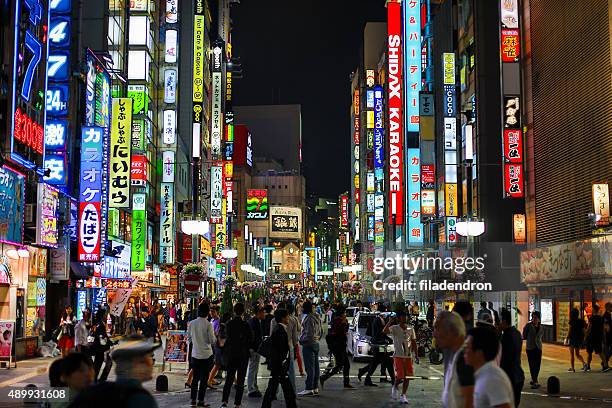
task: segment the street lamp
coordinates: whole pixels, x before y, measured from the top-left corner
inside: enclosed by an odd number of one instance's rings
[[[188,235],[204,235],[210,232],[210,226],[208,221],[200,220],[183,220],[181,223],[181,228],[182,232]]]
[[[456,232],[460,235],[466,237],[475,237],[479,236],[483,234],[485,230],[485,225],[484,221],[479,221],[481,220],[467,218],[456,222]]]
[[[236,249],[228,248],[224,248],[221,252],[222,257],[226,259],[226,274],[231,273],[230,268],[230,260],[236,258],[238,254],[237,250]]]

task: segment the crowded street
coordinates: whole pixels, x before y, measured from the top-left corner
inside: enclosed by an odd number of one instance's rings
[[[612,169],[612,0],[45,0],[0,0],[0,408],[284,408],[485,408],[612,407],[612,223],[610,197]]]

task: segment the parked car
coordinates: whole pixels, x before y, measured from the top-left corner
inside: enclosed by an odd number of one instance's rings
[[[346,308],[346,315],[349,325],[353,325],[352,324],[355,317],[359,311],[368,312],[370,312],[370,309],[366,307],[362,307],[360,308],[352,306],[350,306]]]
[[[363,311],[358,311],[352,323],[349,327],[349,331],[347,339],[347,347],[348,353],[352,355],[353,360],[371,358],[373,354],[373,351],[370,343],[371,339],[369,335],[367,334],[368,328],[378,314],[377,312]],[[393,346],[392,344],[388,346],[388,352],[393,353]]]

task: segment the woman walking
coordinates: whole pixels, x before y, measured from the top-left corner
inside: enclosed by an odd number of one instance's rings
[[[105,360],[106,352],[110,349],[111,343],[107,333],[106,322],[106,309],[99,309],[96,313],[91,331],[94,337],[92,346],[91,347],[91,352],[94,359],[94,364],[95,378],[97,382],[101,382],[105,381],[110,371],[110,366],[111,362],[109,359],[106,363],[105,369],[100,376],[100,370]]]
[[[583,365],[582,369],[586,371],[586,364],[583,358],[580,354],[580,349],[583,348],[586,325],[585,321],[579,317],[579,310],[575,308],[570,311],[570,318],[568,335],[566,341],[569,346],[570,354],[570,367],[567,371],[575,372],[574,362],[575,364],[575,358],[579,360]]]
[[[58,347],[61,351],[62,357],[65,357],[74,347],[74,340],[75,334],[74,329],[77,322],[73,314],[71,306],[66,306],[63,314],[61,318],[60,325]]]

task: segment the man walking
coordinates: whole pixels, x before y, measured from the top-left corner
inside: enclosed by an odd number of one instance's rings
[[[487,308],[487,302],[484,301],[480,302],[481,309],[478,312],[477,316],[477,320],[484,320],[485,316],[483,316],[488,314],[488,315],[492,316],[492,314],[491,310]]]
[[[244,389],[244,384],[250,355],[249,351],[253,341],[253,334],[249,325],[242,317],[245,311],[244,303],[236,303],[234,306],[234,316],[226,325],[226,339],[224,347],[224,354],[227,361],[227,375],[223,389],[222,404],[222,408],[227,406],[232,386],[236,377],[237,379],[234,407],[240,407]]]
[[[413,362],[413,355],[417,355],[416,335],[413,327],[407,324],[405,312],[399,312],[396,318],[391,318],[382,331],[386,334],[390,334],[394,345],[394,351],[393,360],[395,372],[395,382],[392,387],[392,399],[396,399],[399,384],[403,382],[400,403],[407,404],[408,402],[406,395],[410,380],[407,377],[414,375]]]
[[[603,318],[600,314],[600,307],[597,303],[593,302],[592,309],[592,313],[586,332],[587,365],[585,371],[590,371],[593,353],[599,354],[601,360],[602,370],[604,372],[608,371],[607,360],[603,351],[604,335],[604,325]]]
[[[198,317],[189,323],[187,335],[188,340],[192,345],[192,351],[191,366],[193,370],[193,378],[191,382],[191,406],[196,406],[196,397],[198,407],[205,407],[204,399],[208,382],[208,378],[213,364],[213,352],[212,347],[216,340],[212,324],[208,321],[209,307],[208,303],[203,303],[198,306]]]
[[[361,380],[362,375],[367,374],[364,383],[365,386],[376,387],[377,385],[372,382],[371,377],[380,363],[381,369],[390,373],[392,383],[394,383],[395,379],[392,360],[387,351],[389,344],[392,342],[383,330],[386,325],[382,314],[378,314],[371,323],[371,338],[370,342],[373,352],[373,358],[369,365],[358,370],[358,379]],[[377,307],[381,313],[385,311],[385,306],[381,304]]]
[[[528,360],[531,378],[530,384],[532,389],[536,389],[540,387],[538,379],[542,360],[542,350],[543,346],[542,344],[543,330],[541,326],[540,315],[540,311],[534,311],[532,314],[532,320],[526,324],[523,330],[523,339],[526,340],[526,352]]]
[[[257,352],[263,339],[262,323],[265,316],[264,309],[260,306],[256,304],[254,316],[249,321],[249,325],[253,333],[253,340],[249,358],[247,382],[248,390],[248,396],[251,398],[260,398],[262,395],[258,387],[257,380],[261,356]]]
[[[350,383],[349,377],[350,367],[350,363],[346,352],[347,344],[348,322],[346,316],[346,308],[342,305],[338,305],[328,335],[328,347],[334,358],[335,364],[333,368],[329,371],[320,376],[320,381],[322,389],[326,380],[343,370],[344,388],[349,389],[355,388]]]
[[[521,398],[521,393],[524,383],[524,373],[521,365],[522,343],[522,338],[521,334],[512,323],[512,318],[509,310],[503,308],[501,311],[501,327],[502,331],[501,342],[502,350],[500,363],[500,367],[508,376],[513,388],[515,407],[519,406]]]
[[[287,374],[288,370],[289,344],[289,340],[286,329],[288,324],[288,314],[286,309],[277,309],[275,313],[275,320],[277,324],[269,340],[271,350],[275,350],[267,358],[268,367],[271,373],[271,377],[262,402],[262,408],[271,408],[272,401],[276,394],[279,384],[281,385],[286,405],[287,408],[297,408],[296,402],[295,393]]]
[[[302,304],[302,310],[305,315],[302,325],[302,330],[299,341],[302,346],[302,352],[306,373],[305,390],[297,394],[300,396],[306,396],[317,395],[319,391],[318,386],[320,372],[319,361],[319,342],[322,336],[322,325],[319,314],[313,312],[313,305],[308,300]]]

